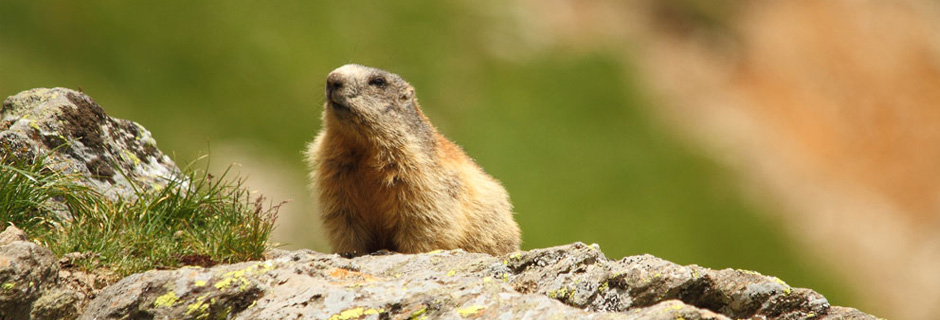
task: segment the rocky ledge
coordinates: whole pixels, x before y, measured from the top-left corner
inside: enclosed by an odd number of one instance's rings
[[[49,250],[26,240],[20,232],[7,228],[0,241],[0,319],[64,319],[292,319],[662,319],[876,319],[855,309],[831,306],[823,296],[811,290],[791,287],[780,279],[744,270],[713,270],[693,265],[682,266],[648,255],[633,256],[617,260],[607,259],[596,245],[575,244],[514,253],[499,257],[456,250],[411,254],[385,254],[348,258],[306,250],[292,251],[271,250],[267,260],[215,266],[210,268],[186,267],[175,270],[155,270],[129,276],[92,294],[78,292],[63,283],[59,264]]]
[[[174,270],[153,270],[116,280],[77,269],[71,262],[94,254],[71,253],[57,258],[49,249],[27,240],[25,233],[10,226],[0,236],[0,319],[435,319],[725,319],[876,319],[855,309],[831,306],[823,296],[809,289],[793,288],[778,278],[744,270],[714,270],[694,265],[682,266],[646,254],[610,261],[596,245],[575,244],[513,253],[498,257],[455,250],[412,254],[380,254],[351,258],[305,250],[295,251],[270,250],[265,260],[210,267],[185,267]],[[180,170],[158,150],[148,131],[133,122],[110,118],[90,97],[72,90],[57,88],[27,90],[4,101],[0,121],[0,148],[26,157],[49,152],[64,170],[87,177],[86,184],[114,197],[134,198],[133,188],[159,188]]]

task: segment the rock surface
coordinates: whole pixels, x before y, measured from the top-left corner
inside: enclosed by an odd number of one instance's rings
[[[7,152],[28,160],[37,155],[48,154],[56,169],[86,177],[85,183],[112,198],[136,199],[134,187],[146,190],[166,186],[167,179],[180,178],[180,171],[173,162],[156,147],[156,142],[145,128],[134,122],[108,117],[102,108],[90,97],[82,93],[64,88],[35,88],[4,99],[0,113],[0,152]]]
[[[607,259],[596,246],[576,244],[516,253],[500,257],[454,250],[411,255],[399,254],[366,256],[350,259],[311,251],[279,252],[269,260],[203,268],[191,267],[174,270],[151,271],[130,276],[107,288],[89,305],[80,319],[168,318],[173,319],[448,319],[472,318],[489,319],[720,319],[876,319],[852,308],[831,307],[824,297],[808,289],[792,288],[779,279],[744,270],[713,270],[697,266],[682,266],[648,255],[634,256],[615,261]]]
[[[22,231],[14,227],[9,227],[0,234],[0,263],[0,319],[24,319],[28,318],[35,302],[46,292],[54,286],[59,268],[54,254],[48,249],[31,242],[25,241],[25,236]]]
[[[58,260],[51,250],[27,240],[26,233],[13,226],[8,226],[0,235],[0,319],[6,320],[25,319],[75,319],[84,308],[106,284],[117,282],[111,277],[89,273],[79,270],[72,270],[70,261],[63,259]]]

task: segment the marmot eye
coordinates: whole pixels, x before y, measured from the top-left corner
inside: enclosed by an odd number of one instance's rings
[[[377,77],[370,79],[369,84],[370,85],[380,87],[385,87],[387,83],[386,82],[385,78],[381,77]]]

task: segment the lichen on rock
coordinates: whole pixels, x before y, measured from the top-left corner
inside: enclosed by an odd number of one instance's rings
[[[90,296],[62,284],[63,278],[53,255],[47,249],[22,239],[10,226],[0,239],[10,239],[0,245],[0,319],[46,318],[115,319],[157,318],[188,319],[278,319],[290,318],[321,319],[452,319],[471,318],[546,319],[876,319],[870,315],[851,308],[831,307],[823,296],[809,289],[791,288],[779,279],[744,270],[713,270],[697,266],[682,266],[648,255],[633,256],[614,261],[606,258],[596,245],[575,244],[515,253],[499,257],[456,250],[417,254],[387,254],[356,257],[352,259],[306,250],[292,251],[272,250],[268,260],[215,266],[210,268],[186,267],[174,270],[157,270],[131,275]]]
[[[49,155],[54,169],[84,177],[83,182],[103,194],[114,199],[121,198],[129,200],[137,199],[135,189],[143,191],[162,188],[172,179],[182,179],[180,172],[173,162],[157,148],[151,133],[138,124],[131,121],[112,118],[90,97],[80,92],[64,88],[37,88],[21,92],[4,100],[0,112],[0,152],[5,152],[22,159],[31,159],[37,155]]]
[[[30,315],[55,315],[59,314],[58,310],[76,309],[77,295],[72,292],[58,290],[58,278],[59,268],[56,257],[49,249],[25,240],[25,236],[22,231],[10,225],[0,235],[0,269],[0,319],[27,319],[36,317]],[[72,319],[76,316],[73,310]],[[66,316],[57,318],[70,318]]]
[[[357,257],[352,259],[305,250],[291,252],[279,251],[269,260],[203,268],[151,271],[129,277],[107,288],[89,306],[81,319],[170,318],[284,319],[289,318],[320,319],[458,319],[465,318],[548,319],[876,319],[852,308],[830,307],[824,296],[807,289],[791,288],[778,279],[743,270],[713,270],[697,266],[682,266],[648,255],[633,256],[614,261],[606,258],[596,245],[575,244],[515,253],[499,257],[456,250],[416,254],[386,254]]]

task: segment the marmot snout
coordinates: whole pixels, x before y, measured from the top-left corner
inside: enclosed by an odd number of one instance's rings
[[[328,232],[333,251],[338,253],[363,254],[385,249],[404,253],[415,253],[441,249],[462,249],[473,252],[500,254],[518,250],[520,241],[519,228],[513,219],[508,194],[498,182],[488,175],[457,146],[440,134],[421,111],[413,88],[399,76],[379,69],[350,64],[341,67],[328,74],[326,86],[326,101],[322,117],[323,128],[306,152],[308,162],[313,168],[311,176],[321,207],[321,218]]]

